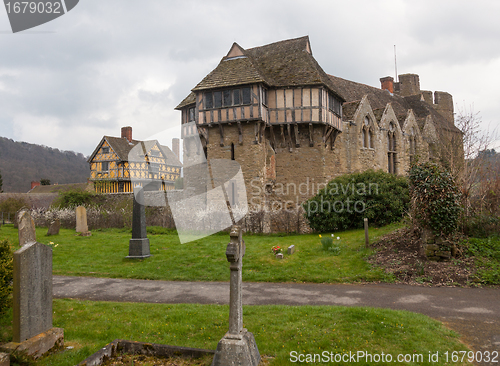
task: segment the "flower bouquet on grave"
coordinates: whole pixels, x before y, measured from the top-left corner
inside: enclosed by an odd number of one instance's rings
[[[272,251],[275,255],[279,253],[282,253],[282,248],[279,246],[274,246],[270,249],[272,249]]]

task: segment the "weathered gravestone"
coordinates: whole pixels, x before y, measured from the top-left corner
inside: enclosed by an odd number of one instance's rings
[[[15,351],[24,352],[36,358],[42,355],[55,346],[62,346],[64,342],[63,329],[52,327],[52,248],[37,242],[32,242],[25,245],[14,253],[13,268],[13,342],[1,346],[10,352]]]
[[[14,228],[16,228],[16,230],[19,226],[19,221],[21,217],[24,213],[25,211],[29,211],[29,208],[28,208],[24,206],[18,210],[14,216],[14,220],[13,225],[14,223]]]
[[[36,241],[36,237],[35,224],[30,212],[31,211],[23,211],[18,220],[18,228],[19,246],[23,246],[29,243]]]
[[[129,254],[126,258],[138,259],[150,257],[150,248],[149,239],[147,238],[146,223],[144,200],[144,192],[142,187],[136,186],[134,189],[133,218],[132,223],[132,238],[129,242]]]
[[[89,232],[87,222],[87,215],[85,207],[79,205],[76,209],[76,231],[77,233],[81,233],[86,236]]]
[[[226,254],[227,259],[230,263],[230,299],[229,322],[229,330],[219,342],[217,348],[212,364],[212,366],[227,366],[231,365],[250,366],[257,366],[261,359],[253,334],[243,327],[242,292],[242,259],[245,253],[245,244],[242,238],[241,226],[233,225],[230,234],[230,242],[227,247]]]
[[[58,235],[60,230],[60,221],[57,217],[55,220],[51,222],[48,229],[47,236],[56,235]]]

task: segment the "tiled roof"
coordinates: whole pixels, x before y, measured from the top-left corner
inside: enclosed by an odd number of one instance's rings
[[[166,146],[160,145],[157,140],[150,140],[144,141],[132,140],[132,144],[125,138],[120,138],[108,136],[105,135],[91,156],[87,161],[91,162],[98,151],[102,144],[103,140],[107,141],[112,149],[118,156],[121,161],[125,161],[134,160],[134,157],[129,155],[132,150],[137,144],[141,144],[142,148],[139,150],[134,149],[133,154],[136,155],[139,161],[143,160],[144,153],[149,151],[153,146],[157,144],[165,157],[167,165],[181,167],[182,164],[174,153]]]
[[[253,64],[251,58],[242,56],[244,57],[223,59],[216,68],[201,81],[193,90],[194,91],[232,86],[249,84],[254,83],[265,82],[264,78],[262,77]]]
[[[427,116],[431,115],[436,126],[440,129],[458,133],[462,132],[452,124],[447,121],[443,116],[427,103],[421,100],[421,94],[406,97],[402,97],[398,95],[392,94],[385,90],[373,87],[363,84],[343,79],[335,76],[328,75],[337,88],[341,91],[347,102],[359,101],[366,95],[373,110],[384,109],[387,104],[390,103],[398,119],[399,124],[402,127],[409,109],[413,110],[417,123],[422,130]],[[349,114],[344,113],[346,104],[344,102],[343,109],[343,120],[349,119]]]
[[[193,90],[194,91],[255,83],[261,82],[272,87],[318,85],[325,85],[334,93],[343,99],[342,96],[328,76],[310,53],[309,38],[307,36],[294,39],[287,40],[245,50],[238,46],[245,55],[234,57],[224,57],[216,68],[201,81]],[[176,108],[186,107],[189,96]]]
[[[194,104],[196,101],[196,96],[194,92],[191,92],[175,109],[179,110],[180,109],[191,104]]]
[[[179,160],[175,153],[173,153],[169,147],[161,145],[159,145],[166,159],[166,164],[170,166],[182,167],[182,163]]]
[[[358,101],[348,102],[344,103],[342,107],[342,116],[344,121],[352,120],[354,116],[354,114],[358,108],[360,103],[359,99]]]
[[[105,136],[106,141],[108,142],[110,146],[122,161],[128,161],[128,157],[129,153],[134,146],[141,141],[133,140],[131,144],[126,138],[120,138],[108,136]]]

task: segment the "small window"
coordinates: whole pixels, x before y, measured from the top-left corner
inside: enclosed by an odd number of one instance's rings
[[[205,95],[205,107],[206,109],[210,109],[213,108],[213,99],[212,92],[206,92]]]
[[[222,93],[221,91],[217,91],[213,93],[214,97],[214,108],[218,108],[222,107]]]
[[[234,143],[231,143],[231,160],[235,160],[235,148]]]
[[[189,108],[188,119],[189,122],[191,122],[195,121],[195,108],[193,107],[194,108]]]
[[[157,150],[151,150],[150,153],[150,155],[154,157],[158,157],[160,156],[160,152]]]
[[[248,87],[244,87],[246,88],[242,88],[242,104],[251,104],[251,89]]]
[[[232,105],[231,100],[231,94],[232,94],[230,90],[227,90],[223,91],[223,104],[225,107],[230,106]]]
[[[263,88],[263,104],[267,106],[268,104],[268,94],[267,89]]]
[[[233,104],[235,105],[239,105],[240,103],[241,98],[240,97],[240,89],[237,89],[233,91]]]
[[[102,147],[102,153],[105,154],[109,153],[110,152],[110,148],[108,147]]]
[[[106,172],[109,171],[109,162],[102,162],[101,165],[101,170],[102,172]]]

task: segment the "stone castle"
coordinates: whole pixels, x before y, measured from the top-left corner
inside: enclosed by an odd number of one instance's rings
[[[190,136],[199,134],[206,159],[235,159],[242,167],[249,205],[255,210],[266,208],[293,208],[316,193],[330,180],[339,175],[373,169],[401,175],[405,174],[413,160],[444,159],[444,148],[462,140],[461,131],[454,126],[453,97],[445,92],[433,92],[420,90],[419,76],[414,74],[399,75],[398,83],[391,77],[381,78],[381,89],[347,80],[326,73],[314,58],[308,36],[245,49],[235,43],[213,71],[208,74],[176,108],[182,112],[183,136],[185,149],[190,150]],[[196,131],[188,127],[195,123]]]

